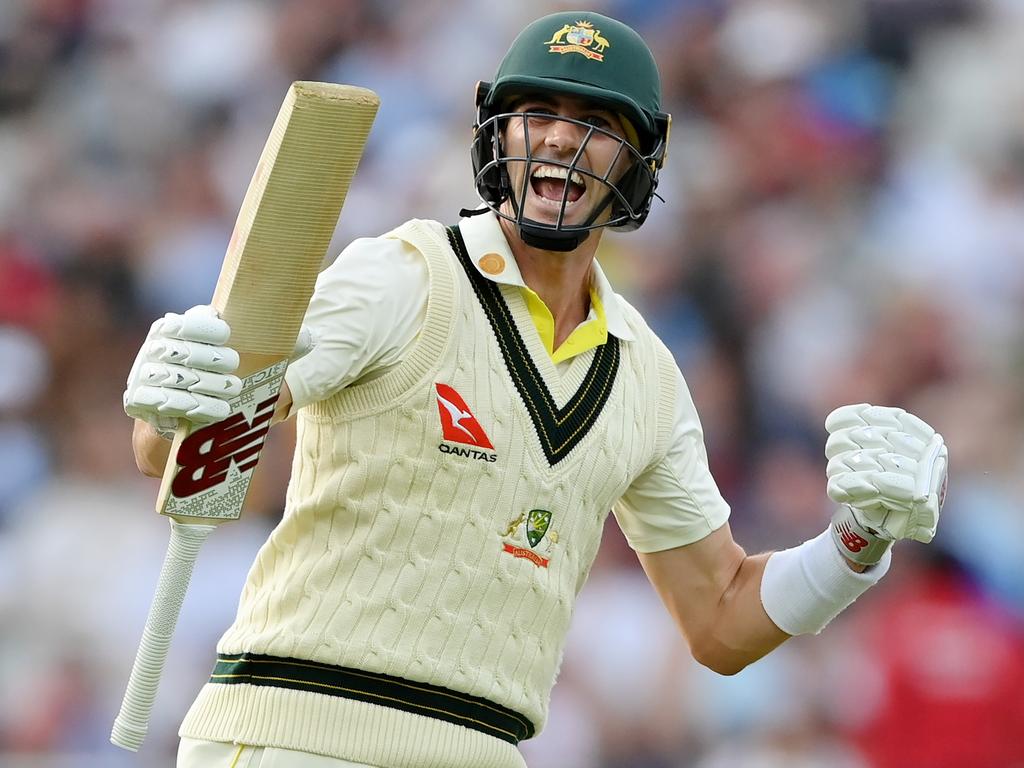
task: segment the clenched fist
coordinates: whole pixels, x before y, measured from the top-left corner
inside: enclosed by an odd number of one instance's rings
[[[130,372],[124,397],[124,409],[128,415],[147,421],[162,435],[170,437],[181,418],[200,424],[210,423],[225,418],[231,411],[228,401],[239,394],[242,382],[233,373],[239,365],[239,357],[236,351],[226,346],[231,330],[211,306],[198,305],[181,314],[170,313],[154,322]]]
[[[838,547],[848,559],[867,564],[875,563],[892,541],[908,538],[927,543],[934,537],[946,489],[948,456],[942,436],[921,419],[899,408],[858,404],[839,407],[827,417],[825,425],[829,435],[826,445],[828,496],[843,506],[833,519],[832,531]]]

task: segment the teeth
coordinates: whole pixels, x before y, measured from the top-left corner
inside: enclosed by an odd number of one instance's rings
[[[536,168],[532,175],[532,178],[549,178],[566,179],[568,175],[567,169],[559,166],[541,165]],[[577,171],[572,171],[571,182],[582,186],[586,186],[583,178]]]

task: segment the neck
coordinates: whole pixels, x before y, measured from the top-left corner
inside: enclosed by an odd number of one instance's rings
[[[513,222],[499,217],[499,221],[524,281],[541,299],[551,312],[555,322],[555,349],[586,318],[590,307],[589,289],[592,265],[602,230],[596,229],[575,250],[563,252],[546,250],[532,247],[522,241]]]

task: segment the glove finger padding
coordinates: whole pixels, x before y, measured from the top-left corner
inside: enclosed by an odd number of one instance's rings
[[[164,387],[200,393],[223,399],[236,397],[241,391],[242,383],[239,377],[230,374],[226,375],[182,366],[148,363],[142,370],[142,380],[147,386]]]
[[[847,451],[834,456],[829,460],[826,469],[826,475],[830,478],[838,474],[849,472],[860,472],[874,470],[888,472],[900,472],[917,476],[918,462],[904,455],[881,449],[866,449],[855,451]]]
[[[933,437],[926,455],[919,464],[915,479],[916,483],[915,511],[905,537],[925,543],[930,542],[936,533],[938,518],[944,503],[948,482],[948,451],[941,436],[936,433]]]
[[[935,433],[934,429],[920,418],[900,408],[874,405],[860,404],[843,406],[832,411],[826,418],[825,427],[830,434],[843,429],[858,427],[876,427],[908,433],[922,441],[927,443]]]
[[[218,316],[215,309],[208,305],[199,305],[186,310],[183,314],[169,313],[155,322],[154,327],[160,336],[218,346],[225,345],[230,337],[230,325]]]
[[[867,532],[889,540],[909,538],[926,543],[934,537],[947,483],[948,453],[942,437],[924,421],[901,409],[858,404],[835,409],[825,420],[830,434],[826,443],[828,494],[831,499],[854,510],[856,518]]]
[[[900,418],[906,412],[902,409],[859,403],[840,407],[832,411],[826,418],[825,424],[826,430],[830,433],[843,429],[866,426],[875,426],[899,429],[901,425]]]
[[[239,367],[239,354],[231,348],[184,340],[160,337],[150,342],[145,352],[146,359],[155,362],[168,363],[195,369],[217,373],[230,374]]]
[[[946,480],[946,465],[948,461],[947,450],[941,435],[934,434],[920,460],[915,476],[917,489],[916,494],[918,501],[923,501],[932,495],[938,495],[940,490],[944,488]]]
[[[163,387],[138,386],[131,402],[126,403],[125,409],[129,416],[146,420],[152,413],[165,418],[184,418],[196,424],[209,424],[223,419],[230,415],[231,410],[228,402],[211,396]]]
[[[239,357],[236,351],[224,345],[230,337],[230,328],[209,305],[200,305],[180,314],[169,313],[153,323],[129,374],[124,395],[124,409],[129,416],[149,422],[165,437],[171,435],[181,417],[198,424],[212,423],[227,417],[231,410],[227,401],[241,393],[241,380],[233,374],[239,364]]]
[[[922,456],[927,447],[927,443],[909,433],[888,428],[869,426],[859,426],[840,429],[828,437],[825,448],[825,455],[829,460],[843,453],[866,450],[888,452],[913,457]]]
[[[861,472],[846,472],[835,475],[828,480],[827,490],[830,498],[838,503],[856,506],[863,504],[890,503],[890,506],[906,509],[915,501],[916,484],[914,476],[896,472],[890,472],[869,470]]]

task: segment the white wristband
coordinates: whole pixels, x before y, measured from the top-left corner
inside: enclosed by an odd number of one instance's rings
[[[851,569],[835,545],[830,530],[796,547],[773,553],[767,561],[762,579],[760,593],[762,604],[770,619],[782,630],[790,635],[817,634],[833,619],[886,574],[891,562],[891,549],[887,550],[878,563],[859,574]]]

